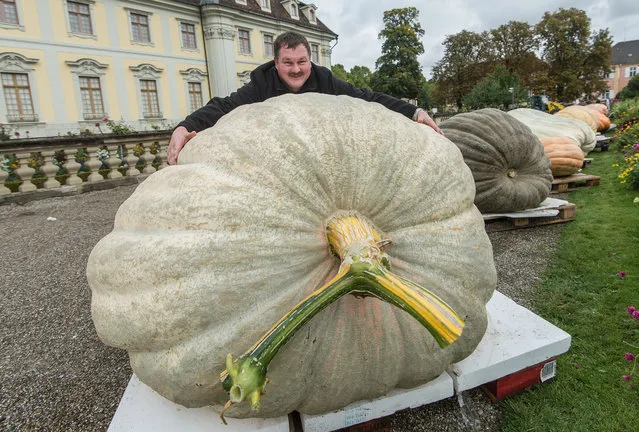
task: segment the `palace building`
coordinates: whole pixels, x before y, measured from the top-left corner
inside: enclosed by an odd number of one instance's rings
[[[214,96],[227,96],[248,81],[250,72],[259,65],[273,58],[273,41],[278,34],[291,30],[304,34],[310,42],[312,62],[331,67],[331,50],[338,36],[319,20],[315,4],[288,0],[0,0],[0,74],[3,88],[0,94],[0,121],[5,129],[22,136],[36,137],[86,133],[110,132],[104,123],[106,118],[139,131],[170,128]]]

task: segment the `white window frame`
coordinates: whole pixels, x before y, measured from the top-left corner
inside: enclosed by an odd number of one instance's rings
[[[250,81],[250,77],[251,71],[242,71],[244,72],[239,72],[237,73],[239,84],[239,88],[249,83]]]
[[[76,61],[67,61],[65,62],[69,67],[72,74],[75,92],[75,98],[78,109],[78,117],[80,122],[94,122],[108,116],[109,110],[107,95],[108,93],[105,87],[105,79],[107,64],[103,64],[89,58],[82,58]],[[99,79],[104,113],[100,116],[97,112],[94,118],[84,118],[85,112],[82,99],[80,80],[80,76],[87,77],[94,77]]]
[[[197,27],[199,23],[194,21],[186,20],[182,19],[178,19],[178,27],[181,46],[182,50],[194,52],[200,52],[198,40],[197,36],[198,34]],[[183,31],[182,26],[184,24],[193,25],[194,29],[195,47],[184,47]]]
[[[310,53],[312,62],[319,65],[320,63],[320,51],[321,53],[320,45],[316,43],[310,43],[311,51]],[[315,47],[317,55],[316,59],[313,58],[314,49]]]
[[[21,3],[22,0],[15,0],[16,11],[17,15],[18,23],[14,23],[0,22],[0,28],[14,29],[18,29],[19,30],[24,31],[23,19]]]
[[[262,31],[262,36],[263,46],[262,44],[264,58],[273,59],[274,55],[274,42],[276,37],[273,33],[263,32]],[[265,38],[269,36],[272,40],[271,41],[271,45],[272,53],[267,53],[266,50],[266,42]]]
[[[312,4],[307,4],[297,9],[301,9],[304,14],[309,22],[309,23],[313,24],[317,24],[316,15],[316,9],[317,9],[315,5],[311,3]]]
[[[95,24],[95,15],[94,6],[95,0],[74,0],[71,2],[77,3],[84,4],[88,6],[89,10],[91,29],[91,33],[79,33],[72,30],[69,13],[69,8],[68,1],[64,0],[64,5],[65,15],[67,27],[67,32],[68,36],[72,37],[76,37],[93,39],[97,40],[97,36]]]
[[[247,1],[245,0],[235,0],[236,3],[242,5],[247,5]]]
[[[196,68],[191,68],[184,70],[180,71],[180,73],[183,77],[185,94],[187,98],[187,108],[190,113],[201,107],[192,107],[191,102],[189,96],[189,83],[200,83],[202,87],[202,93],[203,103],[205,103],[205,87],[204,83],[208,77],[206,72]]]
[[[240,27],[238,28],[237,29],[237,36],[238,42],[237,51],[239,55],[248,56],[253,56],[253,47],[251,41],[251,33],[252,33],[251,29],[249,29],[244,27]],[[248,34],[249,52],[247,53],[242,51],[242,46],[240,34],[241,31],[247,32]]]
[[[136,79],[137,98],[139,111],[139,118],[142,120],[153,120],[164,119],[164,116],[162,106],[162,98],[161,77],[162,69],[147,63],[143,63],[136,66],[130,66],[130,70],[133,71],[134,78]],[[156,84],[156,89],[158,100],[158,107],[159,111],[158,116],[145,116],[143,110],[141,80],[155,80]]]
[[[261,0],[259,1],[262,11],[269,12],[271,12],[271,7],[270,0]]]
[[[155,45],[153,41],[152,20],[153,12],[150,12],[142,10],[125,7],[125,9],[127,12],[127,17],[129,25],[130,42],[135,45],[148,46],[154,47]],[[149,34],[149,42],[138,41],[134,40],[133,35],[133,29],[132,14],[143,15],[147,17],[148,28]]]
[[[0,89],[0,104],[2,116],[2,123],[16,124],[25,123],[31,124],[36,123],[40,123],[40,110],[37,83],[34,76],[35,64],[39,62],[39,59],[29,58],[17,53],[10,52],[0,54],[0,73],[17,73],[26,74],[28,78],[34,114],[33,120],[26,120],[10,121],[8,115],[8,111],[4,94],[4,89]]]
[[[638,69],[637,71],[638,67],[636,66],[631,66],[627,68],[628,74],[626,76],[631,78],[637,75]]]
[[[292,19],[299,19],[299,7],[297,3],[293,1],[289,5],[289,13]]]

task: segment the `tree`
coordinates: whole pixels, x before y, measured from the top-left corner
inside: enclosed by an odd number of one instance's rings
[[[444,106],[453,102],[460,110],[463,105],[463,97],[471,91],[475,84],[494,68],[493,58],[490,46],[490,35],[486,32],[479,34],[465,30],[454,35],[447,36],[443,43],[445,50],[444,56],[433,68],[433,79],[438,83],[437,90],[434,94],[437,104]]]
[[[633,99],[634,98],[639,98],[639,75],[635,75],[621,91],[617,94],[617,98],[621,100]]]
[[[464,97],[463,101],[465,106],[471,109],[478,109],[490,107],[506,109],[513,104],[513,100],[517,104],[528,99],[527,90],[520,85],[518,76],[508,71],[505,67],[500,65],[495,71],[487,76],[475,85],[470,93]]]
[[[610,72],[610,67],[609,62],[611,57],[612,47],[612,39],[608,29],[603,29],[593,34],[592,41],[585,59],[583,69],[583,90],[586,95],[588,100],[593,100],[596,93],[604,93],[607,89],[607,85],[603,78]]]
[[[386,10],[383,19],[385,27],[378,35],[378,39],[383,39],[382,54],[376,61],[376,71],[371,77],[370,84],[373,90],[381,92],[400,98],[407,98],[416,99],[422,88],[424,79],[417,57],[425,51],[419,38],[425,34],[418,20],[419,10],[414,7]]]
[[[372,72],[368,67],[356,65],[351,68],[348,74],[349,81],[354,85],[359,88],[366,88],[370,89],[371,87],[370,83]]]
[[[331,66],[331,70],[332,74],[341,79],[345,81],[348,81],[348,74],[342,64],[336,64]]]
[[[562,102],[578,98],[585,92],[600,91],[606,90],[600,75],[607,71],[611,47],[611,42],[607,29],[594,34],[591,42],[590,27],[590,20],[584,11],[574,8],[566,9],[560,8],[558,12],[552,13],[546,12],[536,27],[541,43],[543,53],[542,58],[549,64],[548,76],[554,86],[548,92]]]
[[[495,29],[490,30],[490,38],[495,61],[505,67],[510,72],[521,77],[521,85],[537,92],[544,92],[548,85],[547,64],[538,58],[536,53],[539,47],[539,40],[535,32],[535,27],[525,22],[511,21],[507,24],[502,25]]]

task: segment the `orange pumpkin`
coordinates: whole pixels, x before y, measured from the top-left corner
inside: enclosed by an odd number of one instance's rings
[[[597,131],[599,126],[599,121],[595,110],[590,109],[583,106],[574,105],[567,107],[560,111],[559,111],[553,115],[562,117],[575,118],[584,122],[594,131]]]
[[[558,177],[565,176],[577,173],[583,165],[584,155],[576,142],[569,138],[565,137],[549,137],[547,138],[540,138],[545,152],[549,158],[551,163],[551,170],[554,177]]]
[[[596,111],[606,116],[609,114],[607,106],[604,104],[589,104],[585,107]]]
[[[599,123],[598,131],[601,132],[605,131],[610,128],[611,122],[608,116],[604,114],[599,111],[594,111],[597,116]]]

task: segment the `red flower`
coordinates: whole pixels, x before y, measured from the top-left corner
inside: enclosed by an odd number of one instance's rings
[[[631,353],[625,353],[625,359],[630,362],[634,361],[635,359],[635,355]]]
[[[629,381],[633,380],[632,379],[632,376],[630,375],[624,375],[622,376],[624,380]]]
[[[627,308],[626,309],[628,314],[631,315],[635,312],[635,307],[633,306],[627,306]]]

